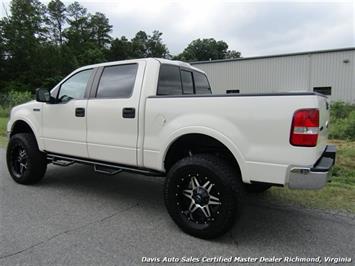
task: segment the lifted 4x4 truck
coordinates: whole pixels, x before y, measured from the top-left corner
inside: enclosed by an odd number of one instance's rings
[[[327,132],[329,117],[329,104],[325,96],[311,92],[291,93],[257,94],[213,95],[207,78],[204,72],[186,63],[161,59],[150,58],[106,63],[82,67],[69,75],[51,90],[37,89],[36,100],[14,107],[7,128],[10,139],[7,151],[7,165],[12,178],[19,184],[34,184],[42,179],[49,163],[65,166],[77,163],[91,164],[96,172],[111,174],[127,171],[150,175],[166,176],[164,195],[166,207],[171,217],[183,231],[201,238],[212,238],[221,235],[231,227],[244,191],[261,192],[273,185],[283,186],[296,189],[318,189],[324,186],[330,177],[330,172],[335,160],[335,146],[327,145]]]

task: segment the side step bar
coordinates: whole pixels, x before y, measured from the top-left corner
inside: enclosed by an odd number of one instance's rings
[[[74,161],[70,161],[62,160],[54,158],[53,158],[51,162],[52,162],[52,164],[65,167],[71,165],[75,163]]]
[[[100,173],[104,174],[113,175],[117,174],[123,171],[131,172],[145,175],[154,176],[164,176],[164,173],[157,171],[141,168],[137,168],[130,166],[115,164],[98,161],[87,159],[79,158],[51,153],[47,153],[47,159],[49,163],[53,163],[54,165],[63,166],[68,166],[77,163],[91,165],[94,167],[94,171]]]
[[[123,171],[122,169],[116,169],[105,167],[101,167],[103,166],[97,165],[95,163],[94,168],[94,170],[95,172],[109,175],[114,175],[119,173]]]

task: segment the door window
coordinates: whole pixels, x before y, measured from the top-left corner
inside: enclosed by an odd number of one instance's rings
[[[85,93],[88,81],[91,75],[93,69],[88,69],[75,74],[71,77],[61,84],[59,92],[58,99],[61,102],[66,102],[72,99],[84,99],[85,95]]]
[[[96,97],[99,98],[129,98],[132,94],[136,78],[137,71],[138,65],[136,64],[127,64],[125,65],[120,65],[105,67],[102,74],[99,85]]]

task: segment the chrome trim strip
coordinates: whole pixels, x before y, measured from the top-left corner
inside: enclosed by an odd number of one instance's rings
[[[294,129],[293,133],[296,134],[318,134],[319,132],[319,128],[317,127],[294,127]]]

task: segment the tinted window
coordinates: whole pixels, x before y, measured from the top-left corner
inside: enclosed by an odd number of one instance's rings
[[[186,94],[192,94],[194,93],[193,82],[192,72],[182,70],[181,73],[182,82],[183,86],[183,93]]]
[[[63,83],[60,87],[58,98],[61,102],[66,102],[72,99],[84,99],[87,84],[92,72],[92,69],[88,69],[90,70],[85,70],[75,74]]]
[[[238,89],[229,89],[231,90],[226,90],[226,93],[229,94],[236,94],[240,93],[240,90]]]
[[[331,87],[315,87],[313,88],[314,92],[316,92],[321,93],[325,95],[331,95]]]
[[[194,72],[194,77],[196,94],[211,94],[211,91],[209,83],[206,76],[203,74],[198,72]]]
[[[137,70],[137,64],[131,64],[127,65],[121,65],[105,67],[100,80],[98,89],[96,97],[99,98],[128,98],[131,96],[135,82]]]
[[[179,67],[171,65],[166,65],[162,64],[160,68],[160,69],[157,94],[160,95],[181,95],[182,91]]]

